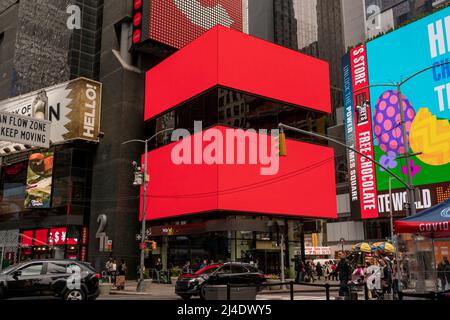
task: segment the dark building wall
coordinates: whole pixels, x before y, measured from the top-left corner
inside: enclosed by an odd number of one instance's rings
[[[17,90],[16,94],[22,94],[56,84],[65,81],[69,79],[68,52],[70,48],[70,42],[71,30],[68,29],[66,24],[68,16],[65,11],[70,1],[60,0],[21,0],[19,3],[18,22],[18,28],[14,60],[14,74],[13,81],[16,81],[15,86]]]
[[[104,3],[103,29],[100,74],[100,80],[103,84],[102,113],[102,130],[105,134],[94,158],[93,173],[92,201],[90,221],[90,234],[89,259],[98,270],[103,269],[107,258],[111,255],[117,259],[125,258],[129,266],[129,270],[135,270],[139,252],[135,236],[139,231],[139,188],[133,186],[133,172],[132,161],[139,161],[144,149],[144,145],[137,143],[126,145],[121,144],[127,140],[144,138],[143,104],[144,94],[145,73],[138,73],[124,69],[112,50],[120,50],[119,36],[116,32],[116,24],[131,14],[131,1],[109,0]],[[107,215],[107,225],[104,231],[109,239],[113,241],[113,250],[112,254],[99,251],[99,241],[96,237],[98,215]],[[134,276],[134,272],[130,272],[130,276]]]
[[[23,0],[16,2],[5,0],[0,1],[8,1],[9,6],[3,5],[0,9],[0,34],[4,33],[4,37],[0,44],[0,99],[11,97],[54,85],[81,76],[97,80],[99,72],[103,0]],[[81,10],[81,29],[70,30],[67,26],[69,15],[66,10],[70,4],[78,5]]]
[[[294,9],[294,5],[293,0],[274,0],[274,9],[275,43],[290,48],[294,50],[298,50],[297,20]]]
[[[1,5],[0,10],[0,100],[5,99],[13,95],[14,91],[12,87],[11,79],[13,75],[13,62],[15,50],[16,36],[18,23],[17,19],[19,6],[15,1],[0,1]]]
[[[274,42],[274,14],[273,10],[274,6],[273,1],[275,0],[248,0],[249,24],[249,34],[268,41]]]
[[[69,60],[70,66],[70,78],[85,77],[96,80],[99,78],[100,66],[101,41],[103,17],[103,8],[104,0],[72,0],[74,4],[78,5],[81,9],[82,17],[82,29],[77,29],[72,32],[71,43],[71,48]]]

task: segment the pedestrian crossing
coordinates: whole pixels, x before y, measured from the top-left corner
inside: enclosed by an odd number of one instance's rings
[[[276,301],[291,300],[289,295],[284,295],[269,294],[265,295],[258,295],[256,300],[263,301],[271,300],[272,301]],[[326,300],[326,297],[322,296],[294,296],[294,300],[297,301],[322,301]]]

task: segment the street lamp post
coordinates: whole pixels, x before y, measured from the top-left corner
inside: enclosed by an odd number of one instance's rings
[[[161,134],[169,131],[173,131],[175,129],[166,129],[158,132],[147,140],[132,140],[121,143],[124,145],[131,143],[143,143],[145,146],[144,163],[141,168],[143,172],[144,177],[143,182],[143,198],[142,213],[141,236],[142,242],[145,242],[146,234],[146,214],[147,194],[147,190],[148,178],[147,180],[148,172],[148,143],[155,138]],[[145,260],[145,248],[141,247],[140,260],[140,268],[139,279],[137,287],[137,292],[145,292],[144,274]]]

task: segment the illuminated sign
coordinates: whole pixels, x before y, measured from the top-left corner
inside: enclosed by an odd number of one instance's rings
[[[358,150],[375,159],[407,182],[406,152],[402,129],[399,101],[403,102],[406,135],[409,142],[410,163],[412,171],[413,185],[421,189],[421,198],[416,203],[417,210],[421,210],[445,200],[449,195],[441,186],[450,181],[450,65],[445,63],[450,61],[450,7],[440,11],[351,50],[343,59],[344,103],[347,144],[355,146]],[[374,218],[386,212],[386,193],[391,175],[380,167],[372,164],[349,152],[349,162],[352,208],[358,210],[362,218]],[[398,82],[426,68],[431,68],[416,75],[402,85],[402,95],[401,100],[396,87],[372,86]],[[404,213],[406,200],[400,190],[397,203],[403,204],[398,211]],[[392,180],[392,189],[406,189],[398,180]]]
[[[139,10],[143,10],[143,20],[138,26],[134,26],[133,42],[151,39],[178,49],[183,47],[191,42],[216,25],[220,25],[240,31],[243,31],[243,4],[241,0],[145,0],[134,0],[134,24],[139,20]],[[148,9],[144,7],[150,2]],[[144,29],[148,26],[148,30]],[[140,36],[141,40],[137,40]]]

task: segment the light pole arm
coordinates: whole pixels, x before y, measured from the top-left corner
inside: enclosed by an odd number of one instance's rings
[[[382,168],[397,180],[404,185],[407,189],[411,189],[411,187],[396,174],[386,167],[379,162],[364,154],[354,148],[343,143],[339,141],[320,134],[304,130],[293,127],[280,123],[278,127],[282,130],[284,129],[304,134],[323,139],[330,141],[348,149],[352,151],[374,163]]]

